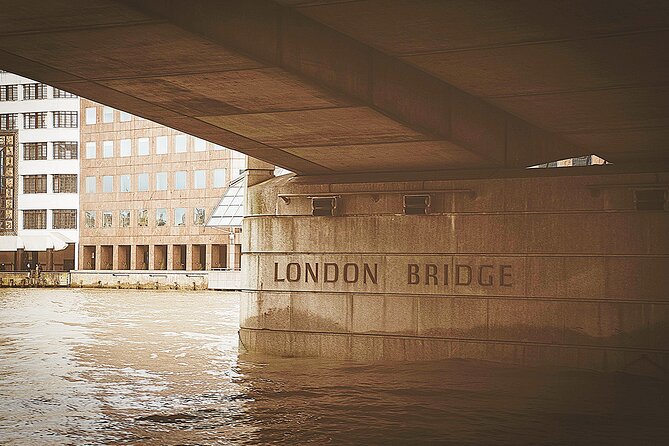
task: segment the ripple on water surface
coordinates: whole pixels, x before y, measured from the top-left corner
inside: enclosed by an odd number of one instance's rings
[[[664,444],[669,436],[669,391],[665,381],[621,375],[535,369],[523,369],[470,361],[446,361],[409,364],[391,363],[366,364],[307,359],[238,355],[237,339],[239,301],[235,294],[204,292],[93,290],[0,290],[0,444],[143,444],[147,445],[228,444]]]

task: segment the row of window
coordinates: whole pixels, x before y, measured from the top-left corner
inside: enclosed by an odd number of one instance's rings
[[[196,152],[202,152],[207,150],[207,141],[189,136],[184,134],[180,134],[173,137],[167,136],[159,136],[154,138],[154,148],[153,153],[158,154],[179,153],[186,153],[188,150],[188,141],[190,137],[192,149]],[[135,151],[133,151],[133,140],[129,139],[122,139],[118,141],[118,156],[123,157],[131,157],[136,150],[136,156],[145,156],[151,154],[151,139],[147,137],[135,139]],[[115,141],[110,140],[102,141],[102,158],[111,158],[115,156]],[[97,143],[94,141],[90,141],[85,144],[86,159],[93,159],[97,157]],[[219,145],[214,145],[215,150],[223,150],[224,148]]]
[[[54,174],[52,177],[53,193],[77,193],[78,178],[76,174]],[[47,176],[45,173],[40,175],[23,175],[23,193],[28,194],[47,193]]]
[[[56,141],[52,143],[52,153],[53,159],[78,159],[78,143],[73,141]],[[23,160],[47,160],[48,142],[31,142],[31,143],[22,143],[23,151]]]
[[[158,208],[155,212],[155,218],[153,226],[159,227],[169,225],[167,208]],[[187,226],[187,208],[174,208],[174,226]],[[149,227],[149,209],[141,209],[136,211],[136,218],[135,225],[139,227]],[[125,228],[131,226],[131,210],[120,210],[118,216],[118,227]],[[204,208],[194,208],[192,216],[193,225],[202,226],[205,224],[205,214],[206,212]],[[112,211],[104,211],[100,213],[102,218],[101,225],[102,228],[110,228],[114,227]],[[86,228],[96,228],[96,211],[85,211],[85,224]]]
[[[92,125],[97,123],[97,107],[89,107],[85,109],[85,124]],[[107,106],[103,106],[102,121],[104,123],[110,123],[114,122],[115,114],[115,109],[111,107]],[[119,122],[127,122],[131,121],[133,115],[127,112],[119,111]]]
[[[77,210],[69,209],[54,209],[52,212],[52,229],[77,229]],[[44,209],[40,210],[23,210],[23,229],[46,229],[47,223],[47,211]]]
[[[141,173],[136,175],[136,181],[133,189],[132,179],[132,175],[120,175],[118,179],[119,187],[119,192],[131,192],[135,190],[139,192],[144,192],[149,191],[150,173]],[[176,171],[173,175],[173,190],[185,190],[188,186],[188,171]],[[203,189],[207,188],[207,170],[197,170],[193,172],[193,182],[192,187],[195,189]],[[157,172],[155,175],[155,187],[153,190],[159,191],[168,190],[169,186],[168,181],[168,172]],[[212,172],[212,186],[215,188],[221,188],[225,187],[225,169],[214,169]],[[102,192],[107,193],[114,192],[114,176],[102,176]],[[97,177],[93,176],[85,177],[85,189],[86,193],[97,193]]]
[[[74,111],[55,111],[51,112],[36,112],[22,113],[23,117],[23,129],[40,129],[47,128],[47,117],[48,113],[52,113],[52,122],[53,128],[74,128],[78,127],[78,112]],[[7,113],[5,114],[0,114],[0,130],[18,130],[18,113]]]
[[[47,85],[40,83],[32,83],[28,84],[22,84],[0,85],[0,101],[19,101],[19,86],[21,86],[22,96],[22,100],[48,99],[47,89]],[[77,96],[66,91],[53,87],[53,98],[75,98]]]
[[[52,143],[53,159],[78,159],[78,143],[75,141],[56,141]],[[31,142],[29,143],[23,143],[23,160],[47,160],[48,142]],[[128,157],[132,155],[132,139],[123,139],[118,141],[119,153],[120,157]],[[167,154],[169,145],[167,136],[156,137],[156,154]],[[149,155],[150,151],[149,138],[138,138],[137,143],[138,155]],[[186,152],[186,143],[187,135],[176,135],[174,139],[175,143],[175,153],[182,153]],[[114,156],[114,141],[108,141],[102,142],[103,158],[110,158]],[[86,158],[91,159],[96,158],[97,154],[97,147],[96,142],[86,142]],[[193,141],[193,146],[196,151],[202,151],[206,150],[206,141],[196,138],[190,137]],[[223,149],[223,146],[215,145],[215,149]]]
[[[587,166],[595,164],[602,164],[606,162],[595,155],[588,155],[579,157],[565,159],[537,165],[532,167],[545,168],[567,167],[571,166],[575,167],[580,166]]]

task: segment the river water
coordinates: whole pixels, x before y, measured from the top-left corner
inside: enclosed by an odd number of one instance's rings
[[[311,444],[450,444],[454,445],[605,444],[646,445],[669,444],[669,390],[666,381],[616,374],[517,368],[486,363],[456,360],[411,364],[389,363],[360,363],[238,355],[237,338],[239,302],[236,295],[205,292],[98,290],[0,290],[0,445],[104,445]]]

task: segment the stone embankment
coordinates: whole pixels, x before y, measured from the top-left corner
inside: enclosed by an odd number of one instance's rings
[[[221,290],[240,290],[240,271],[157,271],[82,271],[60,272],[42,272],[38,275],[27,271],[21,272],[0,272],[0,287],[61,287],[84,288],[130,289],[179,290],[204,290],[208,289]]]

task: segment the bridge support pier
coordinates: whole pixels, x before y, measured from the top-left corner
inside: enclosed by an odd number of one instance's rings
[[[352,179],[275,178],[249,188],[250,215],[244,222],[243,289],[240,339],[247,350],[289,356],[311,356],[365,360],[426,360],[446,358],[470,358],[519,364],[562,366],[600,370],[624,370],[643,373],[665,373],[669,368],[669,216],[666,210],[669,173],[624,174],[604,167],[590,169],[525,170],[506,177],[428,178],[395,182]],[[328,199],[337,204],[331,215],[312,216],[327,211]]]

